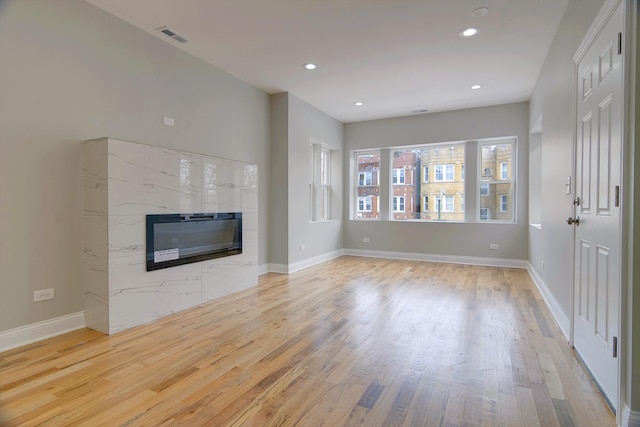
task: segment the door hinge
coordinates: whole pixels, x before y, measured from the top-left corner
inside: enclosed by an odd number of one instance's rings
[[[614,336],[613,339],[613,357],[616,358],[617,358],[618,350],[618,338]]]
[[[620,186],[615,186],[615,207],[619,207],[620,203]]]
[[[622,34],[620,31],[618,34],[618,55],[621,55],[622,53]]]

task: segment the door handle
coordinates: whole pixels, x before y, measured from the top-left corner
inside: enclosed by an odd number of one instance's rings
[[[578,226],[580,225],[580,221],[579,217],[574,218],[570,217],[566,220],[567,224],[571,225],[576,224],[574,225]]]

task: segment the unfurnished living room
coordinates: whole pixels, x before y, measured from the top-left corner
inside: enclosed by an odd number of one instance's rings
[[[0,426],[611,426],[640,427],[640,217],[637,119],[638,1],[634,0],[271,0],[0,0]]]

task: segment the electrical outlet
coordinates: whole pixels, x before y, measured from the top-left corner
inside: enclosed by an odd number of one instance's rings
[[[499,250],[499,244],[493,243],[491,244],[490,245],[490,250]]]
[[[370,238],[366,237],[363,237],[362,240],[362,242],[367,243],[371,242],[370,241]]]
[[[54,288],[49,288],[51,289],[46,289],[35,291],[34,292],[34,296],[33,300],[34,302],[38,302],[48,300],[50,300],[54,298]]]
[[[166,117],[167,116],[163,117],[163,124],[167,126],[173,127],[175,124],[174,118]]]
[[[303,250],[304,252],[306,248],[304,244],[300,245],[300,249],[301,253]]]

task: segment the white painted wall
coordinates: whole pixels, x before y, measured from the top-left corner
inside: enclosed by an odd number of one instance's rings
[[[529,228],[530,252],[530,262],[568,318],[571,312],[571,288],[570,277],[573,264],[571,257],[571,249],[573,244],[572,229],[565,220],[572,215],[572,196],[565,194],[565,179],[572,175],[574,111],[573,107],[574,81],[574,70],[573,57],[579,45],[602,5],[604,0],[570,0],[546,59],[530,100],[530,126],[533,127],[539,117],[543,117],[541,140],[541,165],[542,177],[540,185],[541,221],[542,229]]]
[[[342,191],[343,171],[342,157],[343,149],[343,124],[288,92],[272,96],[272,166],[271,189],[273,196],[270,223],[270,260],[273,270],[283,272],[292,271],[324,259],[342,250],[342,213],[343,197]],[[310,221],[310,184],[311,167],[309,149],[310,143],[321,144],[332,151],[331,177],[334,189],[332,197],[332,211],[337,212],[330,221]]]
[[[367,221],[345,220],[344,245],[346,249],[385,252],[398,252],[466,257],[495,258],[510,260],[527,260],[528,201],[527,196],[528,178],[528,102],[512,104],[356,123],[345,124],[345,164],[349,164],[350,153],[354,150],[454,141],[468,141],[505,136],[517,136],[517,158],[516,218],[515,224],[444,223],[432,223],[393,221]],[[345,176],[344,194],[349,194],[350,180]],[[465,174],[474,174],[477,168],[470,164],[466,169]],[[467,209],[473,209],[472,196],[465,199]],[[499,243],[500,250],[489,250],[489,243]],[[345,218],[349,218],[349,207],[347,203],[344,212]],[[370,243],[363,243],[362,237],[370,237]]]
[[[289,219],[288,200],[289,195],[288,174],[288,166],[289,156],[288,152],[289,130],[289,93],[283,93],[271,96],[271,162],[270,199],[268,205],[269,212],[268,231],[268,262],[273,265],[283,266],[288,265],[289,240],[288,223]]]
[[[338,212],[342,212],[343,196],[342,192],[343,172],[342,162],[343,146],[343,124],[293,95],[288,93],[289,118],[288,159],[288,183],[289,193],[288,200],[289,232],[288,263],[292,265],[308,259],[322,256],[342,249],[342,217],[338,216],[329,221],[309,222],[309,202],[310,198],[309,179],[310,174],[309,145],[312,141],[324,143],[333,150],[332,181],[336,184],[332,200]],[[305,248],[304,252],[300,250],[302,244]]]
[[[269,182],[270,157],[269,98],[265,93],[195,58],[83,1],[74,0],[38,1],[5,0],[0,5],[0,199],[0,332],[83,310],[82,268],[82,198],[81,141],[106,136],[258,164],[260,182]],[[259,261],[266,264],[266,240],[267,218],[265,214],[259,218]],[[55,300],[33,304],[33,290],[55,287]],[[259,196],[259,210],[265,213],[269,195],[268,186],[262,185]],[[175,127],[163,126],[163,115],[175,118]]]

